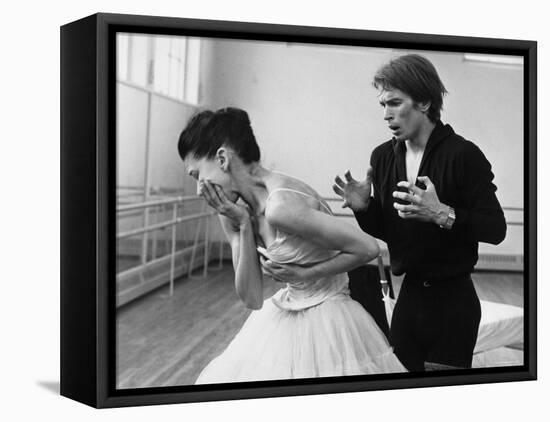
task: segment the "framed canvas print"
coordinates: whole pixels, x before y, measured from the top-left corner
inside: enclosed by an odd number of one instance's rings
[[[482,383],[536,379],[536,41],[462,37],[109,14],[97,14],[61,27],[61,394],[94,407],[110,407]]]

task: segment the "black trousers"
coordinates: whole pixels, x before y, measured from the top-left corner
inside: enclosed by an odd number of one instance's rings
[[[410,276],[405,276],[394,310],[391,324],[390,339],[396,355],[409,371],[423,371],[426,362],[455,367],[470,368],[481,316],[480,302],[469,274],[448,279],[428,280]]]

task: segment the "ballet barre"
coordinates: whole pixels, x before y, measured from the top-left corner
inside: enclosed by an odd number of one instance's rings
[[[203,198],[197,195],[186,195],[173,197],[163,196],[156,200],[152,195],[149,201],[134,203],[125,203],[117,205],[116,209],[118,222],[127,217],[134,217],[147,210],[162,210],[154,215],[156,221],[152,222],[148,218],[143,220],[143,226],[117,232],[116,237],[117,241],[141,235],[145,236],[153,231],[153,238],[152,259],[148,261],[147,242],[142,242],[142,259],[139,265],[116,273],[117,282],[128,279],[133,276],[140,276],[140,284],[117,296],[117,306],[124,304],[166,283],[164,280],[145,283],[143,276],[146,270],[156,268],[169,263],[169,295],[172,296],[174,291],[174,281],[176,277],[176,259],[185,255],[191,254],[188,266],[188,276],[191,277],[198,249],[204,249],[203,264],[203,277],[207,276],[210,257],[210,237],[211,233],[210,220],[217,213],[207,210],[207,205]],[[197,221],[194,238],[192,244],[177,251],[177,228],[186,223]],[[156,256],[157,232],[170,229],[170,245],[168,253],[160,257]],[[185,203],[200,200],[202,203],[198,212],[182,216],[177,215]],[[223,249],[220,245],[219,252],[219,267],[223,266]],[[170,218],[159,222],[158,214],[166,215],[170,213]],[[199,242],[201,233],[204,241]]]

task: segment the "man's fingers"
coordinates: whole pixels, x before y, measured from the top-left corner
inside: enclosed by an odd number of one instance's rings
[[[418,196],[422,196],[422,195],[424,192],[424,190],[414,185],[413,184],[409,190],[415,195]]]
[[[414,204],[420,204],[421,200],[421,198],[417,195],[411,195],[413,194],[398,191],[394,191],[393,193],[393,197],[396,198],[400,199],[404,201],[407,201]]]
[[[344,196],[344,192],[342,188],[335,184],[334,183],[332,187],[334,192],[338,195],[342,197]]]
[[[408,189],[408,190],[416,195],[422,196],[424,190],[416,186],[408,181],[401,181],[397,183],[397,186],[400,187]]]
[[[407,219],[412,219],[414,218],[414,214],[406,212],[400,211],[398,211],[398,215],[400,218]]]
[[[339,175],[337,175],[334,180],[335,180],[336,186],[337,184],[340,188],[344,188],[346,185],[346,183],[341,179]]]
[[[428,176],[418,176],[420,177],[416,178],[426,185],[427,188],[433,185],[433,184],[431,180]]]
[[[357,182],[353,178],[350,171],[351,170],[347,170],[344,175],[347,182]]]
[[[417,209],[416,205],[405,205],[394,202],[393,206],[394,206],[395,209],[402,212],[411,213],[415,213]]]

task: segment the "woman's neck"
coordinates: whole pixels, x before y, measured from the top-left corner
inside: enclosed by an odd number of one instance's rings
[[[263,213],[265,209],[265,205],[268,194],[266,183],[269,179],[272,173],[260,165],[256,163],[255,164],[245,165],[234,170],[234,181],[235,189],[241,197],[251,208],[254,214],[258,215]]]

